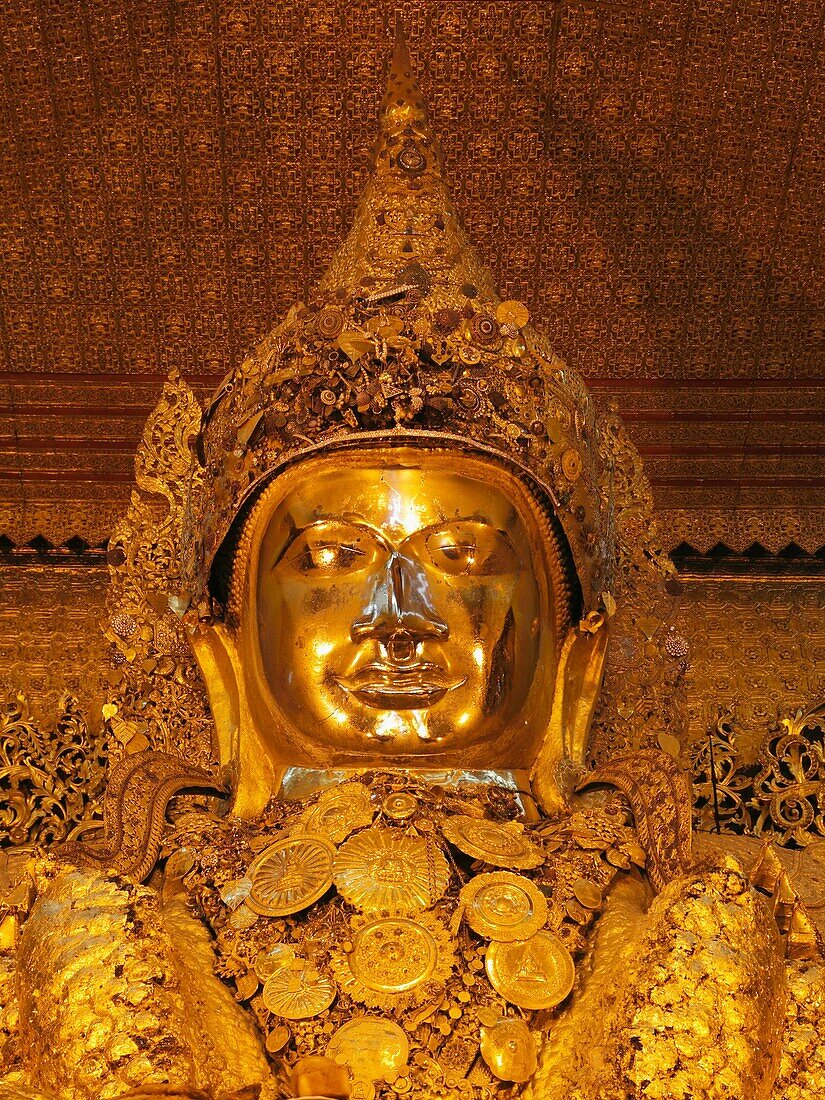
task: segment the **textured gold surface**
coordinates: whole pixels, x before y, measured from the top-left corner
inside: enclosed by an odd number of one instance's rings
[[[821,190],[822,92],[816,69],[822,38],[820,6],[807,0],[777,10],[753,0],[716,3],[478,2],[469,13],[449,0],[410,0],[404,12],[464,214],[506,297],[519,297],[546,322],[554,348],[581,369],[600,396],[617,398],[645,455],[671,544],[705,539],[712,507],[714,536],[740,549],[781,529],[813,551],[823,540],[821,485],[822,348]],[[0,424],[4,529],[23,542],[31,537],[104,539],[128,499],[131,455],[167,368],[175,365],[205,392],[326,265],[347,224],[366,170],[391,12],[375,0],[284,5],[272,11],[249,3],[185,5],[169,20],[162,10],[123,3],[38,5],[30,0],[3,10],[5,154],[2,160],[4,395]]]
[[[336,339],[329,384],[315,395],[310,375],[296,371],[295,421],[326,417],[328,458],[346,432],[367,431],[365,403],[341,377],[342,353],[371,386],[378,360],[417,377],[434,352],[424,348],[421,322],[460,334],[444,342],[457,377],[498,383],[524,402],[509,434],[493,402],[430,408],[432,384],[366,391],[403,437],[406,421],[444,414],[448,448],[483,456],[491,474],[508,462],[532,494],[535,511],[545,513],[548,558],[534,574],[567,607],[558,654],[536,666],[546,690],[541,745],[522,772],[429,772],[402,754],[347,771],[329,743],[302,797],[283,798],[276,767],[254,771],[293,731],[254,708],[264,676],[263,647],[249,645],[258,604],[239,600],[208,565],[249,484],[272,469],[273,452],[298,438],[269,390],[283,384],[287,347],[278,345],[265,363],[259,350],[218,390],[204,434],[194,394],[173,374],[143,432],[131,505],[109,549],[112,586],[106,629],[113,657],[102,718],[120,744],[104,803],[104,836],[49,854],[14,847],[0,865],[1,1039],[5,1080],[73,1100],[166,1081],[189,1098],[260,1090],[262,1100],[302,1095],[458,1100],[514,1096],[586,1100],[768,1098],[794,1076],[797,1100],[815,1095],[816,1058],[803,1063],[822,1018],[814,984],[800,1023],[793,1013],[822,954],[816,917],[820,862],[813,842],[797,862],[749,837],[708,836],[693,844],[683,688],[689,644],[676,628],[673,572],[657,548],[650,493],[637,453],[614,415],[595,420],[581,383],[518,324],[528,312],[511,300],[501,306],[452,217],[443,206],[437,150],[399,49],[382,128],[375,180],[333,273],[346,291],[288,319],[305,351]],[[427,909],[355,912],[351,886],[315,894],[328,883],[300,854],[370,855],[382,836],[376,878],[409,887],[411,862],[387,854],[419,851],[427,867]],[[529,899],[535,890],[542,926],[526,939],[503,942],[475,926],[465,907],[475,878],[506,857]],[[410,1047],[402,1064],[389,1028],[387,1065],[358,1078],[323,1053],[339,1028],[364,1015],[399,1024]],[[364,792],[351,803],[383,808],[380,830],[365,817],[335,845],[304,830],[341,772]],[[310,887],[305,911],[256,913],[248,900],[273,843],[292,852],[267,887]],[[248,573],[251,592],[266,568],[245,525],[221,548],[228,575]],[[557,579],[555,521],[567,532],[584,601]],[[399,586],[386,647],[403,661],[404,585]],[[417,234],[425,240],[434,274],[395,262]],[[324,607],[288,602],[262,620],[276,634],[291,611],[324,619]],[[774,751],[794,769],[803,717]],[[502,431],[511,438],[493,458],[485,435]],[[475,288],[451,282],[461,270],[474,272]],[[462,608],[447,603],[441,636]],[[288,646],[279,654],[287,672],[297,664]],[[421,204],[398,199],[421,184]],[[430,291],[444,303],[415,311]],[[527,1027],[543,1042],[535,1063]],[[552,629],[546,601],[536,628]],[[489,350],[501,339],[508,349],[500,362]],[[388,687],[411,694],[401,673]],[[489,616],[490,601],[477,601],[480,622]],[[215,728],[197,669],[209,687]],[[456,310],[456,292],[474,304]]]

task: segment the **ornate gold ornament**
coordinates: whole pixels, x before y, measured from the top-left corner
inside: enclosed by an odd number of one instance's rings
[[[539,931],[527,940],[507,942],[494,941],[487,948],[485,966],[491,985],[509,1002],[525,1009],[537,1010],[553,1008],[564,1000],[572,989],[575,978],[575,967],[569,951],[559,937],[548,931]]]
[[[268,916],[283,916],[301,911],[323,896],[332,885],[334,849],[332,845],[319,837],[299,834],[282,838],[263,851],[249,867],[248,876],[251,881],[251,888],[245,902],[254,912]]]
[[[454,966],[454,948],[448,931],[434,915],[420,912],[413,918],[395,917],[357,922],[351,942],[332,954],[331,961],[334,973],[343,991],[360,1003],[394,1013],[407,1011],[442,989]]]
[[[442,832],[447,840],[465,854],[494,866],[527,869],[538,867],[544,860],[544,853],[531,842],[520,827],[501,824],[493,821],[454,814],[442,822]]]
[[[335,858],[333,875],[336,887],[346,901],[365,913],[394,915],[409,913],[428,908],[441,898],[450,880],[450,870],[444,857],[432,839],[402,833],[394,829],[371,828],[363,831],[348,840],[339,848]]]
[[[313,965],[302,960],[293,960],[292,964],[280,968],[268,977],[263,987],[262,996],[265,1006],[276,1015],[288,1020],[301,1020],[316,1016],[329,1007],[336,995],[336,984],[326,975],[319,972]]]
[[[487,938],[500,941],[527,940],[545,924],[548,914],[547,902],[540,890],[526,877],[504,871],[478,875],[472,879],[461,889],[460,900],[464,908],[464,917],[474,931]]]
[[[499,1020],[490,1027],[482,1027],[480,1049],[484,1061],[492,1073],[501,1080],[522,1083],[530,1079],[535,1072],[537,1065],[537,1047],[535,1039],[530,1030],[523,1020],[512,1017]]]
[[[316,804],[301,818],[303,829],[309,833],[314,833],[326,838],[334,845],[340,844],[354,831],[372,824],[376,811],[371,802],[369,794],[365,787],[358,783],[346,783],[323,793]]]
[[[408,1038],[402,1029],[392,1021],[376,1017],[356,1017],[341,1026],[330,1039],[326,1049],[326,1056],[348,1067],[355,1078],[372,1082],[393,1081],[406,1069],[410,1051]]]

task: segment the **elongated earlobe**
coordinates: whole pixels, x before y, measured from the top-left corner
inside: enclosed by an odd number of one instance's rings
[[[565,808],[576,773],[584,763],[591,725],[603,679],[608,633],[606,623],[601,619],[597,625],[590,622],[570,630],[564,643],[558,664],[551,716],[539,751],[530,773],[533,794],[546,815],[552,816]]]

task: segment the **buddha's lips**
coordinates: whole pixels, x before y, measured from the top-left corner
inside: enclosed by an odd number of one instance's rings
[[[437,665],[429,663],[402,666],[377,663],[370,663],[350,677],[336,677],[336,682],[345,690],[366,705],[376,709],[389,710],[425,709],[440,701],[451,690],[465,683],[465,678],[451,678]]]

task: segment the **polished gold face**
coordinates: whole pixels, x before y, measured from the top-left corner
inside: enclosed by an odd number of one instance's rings
[[[539,669],[552,653],[552,622],[547,622],[548,592],[540,561],[540,532],[529,496],[516,478],[489,462],[459,454],[407,449],[374,451],[363,449],[306,461],[271,487],[255,511],[253,542],[259,547],[250,587],[248,618],[254,617],[260,671],[271,694],[276,726],[288,742],[304,745],[304,756],[322,755],[327,763],[355,763],[370,758],[450,758],[453,763],[473,763],[464,753],[481,745],[489,767],[524,733],[526,705]]]

